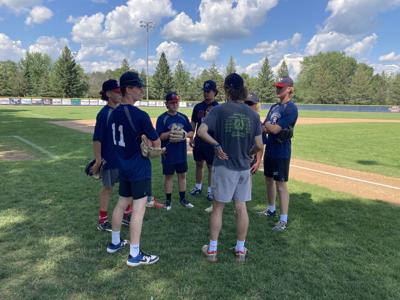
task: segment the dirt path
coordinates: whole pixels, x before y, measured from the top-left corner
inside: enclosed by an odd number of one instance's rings
[[[313,162],[297,159],[292,159],[290,174],[290,178],[300,181],[324,187],[335,191],[344,192],[359,197],[386,201],[395,204],[400,205],[400,178],[389,177],[373,173],[364,172]],[[362,119],[326,118],[300,118],[298,125],[307,124],[356,123],[400,123],[400,120]],[[51,121],[50,123],[88,133],[92,133],[95,122],[95,120],[78,120],[76,121]],[[156,119],[152,117],[152,122],[155,123]]]

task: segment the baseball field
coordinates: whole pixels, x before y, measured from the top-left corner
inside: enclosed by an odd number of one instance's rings
[[[106,245],[110,240],[110,235],[96,230],[100,183],[84,175],[83,166],[92,157],[91,136],[92,125],[99,107],[50,107],[0,106],[0,174],[1,182],[0,205],[0,299],[159,299],[400,299],[400,114],[370,113],[314,112],[301,111],[293,142],[293,158],[289,188],[291,199],[288,231],[281,233],[271,232],[273,222],[255,214],[265,207],[265,189],[262,171],[255,175],[253,185],[253,200],[248,204],[250,223],[247,245],[250,259],[243,265],[236,264],[229,249],[235,242],[235,218],[232,205],[226,207],[219,244],[220,255],[218,264],[209,264],[201,254],[201,246],[207,242],[209,215],[203,211],[208,205],[205,196],[188,198],[196,206],[190,210],[180,206],[175,188],[171,211],[147,209],[142,236],[142,248],[160,256],[160,262],[155,265],[131,269],[125,267],[128,249],[114,255],[106,253]],[[163,181],[159,160],[153,160],[153,194],[163,201]],[[188,190],[194,185],[194,163],[189,157]],[[154,119],[165,110],[161,108],[147,108],[148,113]],[[118,196],[115,190],[109,211],[109,215]],[[128,228],[122,228],[122,238],[128,238]],[[188,116],[191,112],[186,109],[181,109]]]

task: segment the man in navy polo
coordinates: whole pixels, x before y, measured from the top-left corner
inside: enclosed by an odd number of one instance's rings
[[[171,202],[173,183],[173,176],[175,172],[177,173],[179,190],[179,198],[180,204],[187,208],[193,208],[192,204],[186,200],[186,173],[188,169],[187,158],[187,151],[186,138],[193,138],[193,129],[186,115],[178,112],[179,104],[179,97],[175,92],[171,92],[166,95],[166,100],[165,104],[168,110],[157,118],[156,130],[162,142],[161,146],[166,148],[166,153],[162,157],[163,176],[165,176],[164,187],[166,197],[165,208],[170,211],[171,207]],[[171,140],[170,136],[172,128],[179,128],[183,134],[181,140]]]
[[[196,163],[196,179],[195,186],[190,192],[192,196],[199,195],[202,191],[203,170],[204,162],[206,162],[208,170],[208,183],[207,198],[209,201],[213,201],[211,186],[212,182],[211,176],[212,172],[211,172],[214,156],[214,151],[213,147],[205,142],[196,135],[193,142],[191,139],[191,144],[193,147],[193,156]],[[210,112],[212,108],[218,105],[218,102],[214,99],[218,93],[216,83],[212,80],[208,80],[203,83],[204,101],[201,102],[195,105],[192,113],[191,122],[193,128],[196,132],[209,112]]]
[[[283,134],[285,130],[293,130],[298,117],[298,111],[297,107],[292,100],[294,92],[293,81],[290,77],[284,77],[274,85],[276,88],[276,93],[281,102],[272,105],[263,124],[263,132],[268,134],[266,142],[266,148],[264,156],[264,173],[266,181],[268,207],[263,211],[259,213],[268,217],[275,217],[275,199],[278,192],[281,203],[281,212],[279,222],[273,228],[274,231],[286,231],[288,219],[289,197],[287,183],[289,176],[289,169],[291,154],[291,137],[287,134]]]

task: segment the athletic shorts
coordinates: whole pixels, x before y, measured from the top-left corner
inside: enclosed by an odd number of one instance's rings
[[[207,161],[205,162],[209,165],[212,165],[214,157],[215,152],[213,146],[211,145],[205,144],[201,144],[199,145],[195,145],[195,147],[193,149],[193,155],[194,159],[196,162],[201,161]]]
[[[151,180],[149,180],[135,181],[135,182],[123,180],[121,178],[119,186],[119,195],[122,197],[132,197],[134,201],[135,200],[140,199],[147,196],[151,196],[152,195],[151,184]]]
[[[250,201],[251,199],[252,182],[251,177],[250,170],[239,171],[231,170],[223,166],[213,166],[212,171],[212,188],[214,199],[217,201],[225,203],[231,202],[232,200],[237,201],[243,202]]]
[[[264,176],[272,178],[276,181],[287,182],[289,177],[289,171],[290,159],[282,158],[276,158],[265,156],[264,157]]]
[[[163,170],[163,175],[172,175],[176,172],[177,174],[186,173],[188,169],[188,165],[187,162],[182,162],[184,163],[172,164],[162,164]]]
[[[119,173],[117,168],[113,169],[103,169],[101,173],[101,178],[103,186],[106,187],[110,188],[114,186],[114,184],[118,182],[119,180]]]

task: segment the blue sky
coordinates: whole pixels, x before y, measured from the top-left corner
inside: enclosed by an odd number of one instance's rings
[[[75,53],[76,59],[88,72],[118,67],[123,58],[127,58],[131,66],[139,70],[145,67],[145,32],[139,25],[140,20],[152,21],[156,24],[150,35],[150,73],[154,70],[161,52],[165,52],[172,68],[180,58],[191,74],[197,74],[215,62],[222,72],[231,55],[235,58],[238,71],[256,75],[264,58],[268,57],[274,70],[285,60],[292,76],[296,77],[300,70],[303,57],[326,51],[339,50],[374,67],[376,72],[400,73],[400,47],[397,30],[400,26],[400,0],[205,0],[199,1],[177,0],[131,0],[127,1],[111,0],[0,0],[0,60],[19,60],[27,51],[47,53],[54,59],[59,55],[60,49],[66,45]]]

